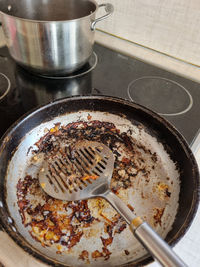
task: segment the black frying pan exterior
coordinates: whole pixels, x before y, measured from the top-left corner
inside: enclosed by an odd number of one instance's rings
[[[69,112],[77,112],[81,110],[102,111],[124,116],[135,124],[143,124],[148,132],[162,142],[172,159],[179,164],[181,171],[181,186],[178,212],[174,223],[172,229],[168,234],[166,238],[169,244],[174,245],[185,233],[188,229],[197,211],[199,200],[199,190],[200,186],[198,168],[196,161],[187,143],[180,133],[168,122],[163,118],[146,108],[137,104],[122,99],[106,96],[76,96],[58,100],[36,109],[25,115],[19,120],[5,133],[0,142],[0,225],[14,240],[18,244],[27,252],[46,263],[56,266],[63,266],[51,260],[50,260],[31,247],[21,235],[13,230],[14,223],[9,219],[10,217],[6,203],[5,186],[5,179],[8,164],[19,144],[23,141],[23,137],[31,130],[42,123]],[[141,262],[138,262],[136,266],[145,264],[151,261],[151,257]],[[130,264],[126,266],[135,266]]]

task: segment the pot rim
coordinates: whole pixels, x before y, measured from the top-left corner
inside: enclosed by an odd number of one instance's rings
[[[0,10],[0,16],[5,16],[9,17],[13,19],[15,19],[29,23],[40,23],[38,24],[47,23],[56,23],[56,24],[60,23],[64,23],[77,22],[79,20],[83,20],[89,18],[97,12],[99,8],[99,6],[95,0],[86,0],[90,2],[91,2],[96,6],[95,11],[91,12],[89,15],[74,19],[70,20],[38,20],[22,18],[20,17],[8,14]],[[3,27],[3,22],[2,25]]]

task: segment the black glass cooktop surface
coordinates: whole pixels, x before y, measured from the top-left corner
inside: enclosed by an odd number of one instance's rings
[[[23,69],[14,62],[10,57],[6,47],[0,48],[0,119],[1,123],[0,132],[0,137],[9,127],[9,126],[24,114],[33,108],[60,98],[76,95],[86,95],[90,94],[115,96],[130,100],[143,105],[155,111],[168,120],[179,130],[190,144],[200,127],[200,105],[200,84],[167,71],[125,55],[96,44],[90,61],[79,71],[66,77],[53,77],[49,78],[37,76]]]

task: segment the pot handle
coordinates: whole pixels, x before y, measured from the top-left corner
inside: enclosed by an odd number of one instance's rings
[[[101,4],[97,7],[101,8],[99,7],[104,7],[106,12],[106,14],[105,15],[98,18],[93,21],[91,25],[91,30],[94,31],[96,26],[96,23],[107,18],[108,17],[114,12],[114,8],[112,4],[108,3],[103,3],[105,4]]]

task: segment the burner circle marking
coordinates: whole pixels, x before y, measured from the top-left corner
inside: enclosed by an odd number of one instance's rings
[[[157,76],[143,76],[143,77],[136,79],[129,83],[127,91],[128,97],[129,97],[131,101],[144,105],[151,109],[153,109],[151,106],[152,103],[147,104],[150,99],[152,96],[152,92],[157,93],[155,88],[147,88],[145,82],[150,81],[156,81],[156,79],[158,83],[159,80],[166,83],[170,90],[174,89],[169,87],[172,85],[177,88],[182,90],[185,94],[187,97],[188,101],[187,105],[183,110],[175,112],[162,112],[156,111],[154,108],[154,111],[163,116],[176,116],[181,115],[187,112],[192,108],[193,104],[193,100],[192,96],[188,90],[183,86],[177,82],[174,81],[169,79]],[[144,100],[138,101],[137,102],[131,94],[131,91],[134,92],[133,90],[135,84],[135,91],[137,87],[136,85],[137,83],[141,83],[139,90],[144,92],[147,93],[150,91],[150,95],[148,95],[149,99],[146,100],[148,101],[144,104]],[[158,98],[157,98],[153,96],[152,101],[159,102]],[[166,88],[162,88],[159,87],[160,92],[162,92],[162,89],[164,90]],[[167,98],[166,100],[163,104],[167,104]],[[145,98],[145,94],[143,94],[143,98]],[[144,90],[148,89],[148,91]],[[179,91],[179,95],[180,97],[180,93]]]
[[[0,87],[0,100],[4,98],[8,93],[10,91],[11,85],[10,79],[4,74],[2,73],[0,73],[0,79],[4,78],[3,79],[7,82],[7,88],[3,88],[3,93],[1,96],[1,90],[2,90]]]

